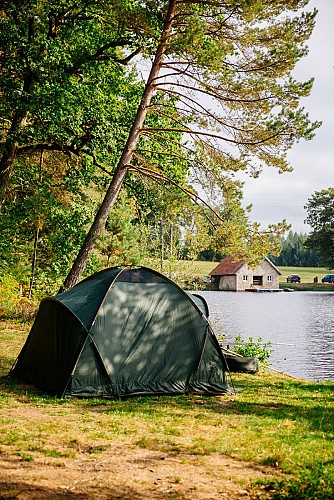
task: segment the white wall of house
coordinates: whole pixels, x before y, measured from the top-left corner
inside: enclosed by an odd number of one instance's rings
[[[247,265],[243,266],[238,272],[237,277],[238,290],[243,290],[255,288],[256,289],[279,289],[279,274],[276,270],[267,260],[263,260],[259,265],[252,269],[249,269]]]
[[[219,290],[244,291],[247,289],[279,289],[279,274],[276,270],[267,260],[264,260],[252,270],[245,263],[236,275],[221,276],[219,282]]]

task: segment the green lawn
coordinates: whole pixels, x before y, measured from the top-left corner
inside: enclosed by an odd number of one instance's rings
[[[309,382],[262,370],[256,375],[233,374],[233,385],[240,390],[234,395],[215,397],[192,395],[132,398],[118,401],[92,399],[88,400],[56,399],[5,377],[23,344],[30,326],[7,322],[3,323],[0,338],[0,459],[4,464],[3,475],[14,465],[16,477],[21,474],[26,489],[32,488],[28,478],[33,474],[43,474],[47,477],[51,468],[58,467],[66,473],[81,465],[86,470],[102,470],[107,464],[113,449],[120,449],[135,462],[141,449],[146,449],[146,456],[155,454],[180,465],[174,480],[174,496],[153,497],[176,499],[191,498],[178,493],[178,485],[182,486],[182,468],[186,462],[193,467],[214,460],[233,460],[245,464],[252,470],[252,481],[243,483],[242,488],[252,494],[251,498],[328,500],[334,498],[334,415],[333,382],[321,383]],[[214,485],[218,471],[213,468],[205,472]],[[231,476],[230,482],[240,489],[240,476]],[[142,485],[139,481],[137,495],[130,498],[140,498]],[[156,464],[149,462],[145,467],[154,470]],[[259,469],[268,471],[259,478]]]
[[[280,283],[286,283],[286,279],[289,274],[298,274],[301,278],[301,283],[313,283],[314,278],[317,276],[320,283],[321,282],[321,278],[325,275],[329,273],[334,273],[334,270],[329,270],[325,268],[301,267],[283,267],[278,267],[278,268],[282,274],[280,277]],[[180,261],[180,265],[182,265],[188,268],[190,273],[193,273],[194,276],[203,275],[208,275],[218,264],[218,262],[198,261]]]

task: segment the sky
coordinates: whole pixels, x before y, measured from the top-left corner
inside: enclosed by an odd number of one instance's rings
[[[311,95],[301,101],[312,121],[322,121],[321,129],[317,129],[315,138],[311,141],[302,141],[293,147],[288,156],[289,160],[294,171],[290,173],[278,174],[276,170],[268,168],[263,171],[258,179],[249,178],[245,179],[244,194],[244,205],[253,204],[250,219],[261,223],[264,229],[268,224],[278,222],[284,219],[291,225],[291,230],[301,233],[307,233],[311,230],[304,222],[308,214],[304,208],[308,200],[315,192],[334,186],[334,29],[334,0],[310,0],[306,10],[318,9],[315,28],[311,37],[308,42],[309,54],[299,62],[294,71],[293,76],[300,81],[305,81],[311,77],[315,78]]]

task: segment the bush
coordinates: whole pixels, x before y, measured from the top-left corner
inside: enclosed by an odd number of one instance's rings
[[[11,275],[8,274],[0,276],[0,317],[4,319],[17,319],[26,322],[31,321],[34,317],[37,310],[37,306],[35,302],[23,296],[24,292],[24,287]]]
[[[274,351],[270,349],[271,345],[272,345],[270,341],[263,343],[260,336],[257,340],[253,340],[253,337],[249,337],[247,341],[243,339],[239,334],[235,339],[235,340],[231,349],[235,352],[243,356],[250,357],[256,357],[263,366],[269,366],[269,359],[271,355]]]

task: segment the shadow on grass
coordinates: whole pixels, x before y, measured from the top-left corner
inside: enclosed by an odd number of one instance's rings
[[[321,384],[290,381],[279,384],[266,385],[259,377],[256,381],[250,378],[247,388],[247,378],[243,382],[244,386],[242,395],[230,396],[220,396],[198,395],[194,394],[130,397],[119,400],[94,398],[84,399],[69,398],[61,399],[46,393],[32,385],[21,383],[7,375],[0,378],[0,386],[2,397],[23,396],[32,404],[40,402],[57,405],[67,403],[81,407],[86,411],[109,413],[118,412],[132,414],[153,414],[157,417],[169,414],[174,415],[179,412],[196,413],[205,411],[209,419],[219,414],[234,416],[241,415],[279,420],[307,421],[309,430],[321,430],[334,434],[334,406],[326,403],[332,400],[334,384],[330,383]],[[287,402],[282,402],[283,398]]]
[[[54,405],[65,404],[75,408],[76,412],[89,412],[93,414],[103,413],[109,415],[120,413],[126,416],[154,416],[155,422],[160,418],[173,417],[197,417],[203,414],[209,422],[219,415],[227,415],[232,420],[239,415],[252,417],[253,420],[270,419],[275,422],[286,420],[307,424],[307,428],[304,432],[318,431],[311,437],[321,445],[325,437],[326,441],[334,441],[334,408],[332,402],[334,383],[314,383],[271,376],[263,374],[256,377],[250,376],[236,376],[237,386],[241,386],[242,391],[235,396],[210,397],[206,395],[191,395],[135,397],[120,400],[92,399],[58,399],[30,385],[21,383],[7,376],[0,377],[0,397],[17,399],[32,405]],[[267,482],[266,489],[271,492],[270,499],[294,499],[325,500],[334,498],[333,458],[327,455],[326,460],[313,462],[311,457],[310,464],[302,471],[296,471],[299,477],[279,479]],[[23,483],[18,485],[10,482],[0,483],[0,489],[10,492],[12,487],[16,492],[22,487],[24,491],[32,492],[31,498],[53,498],[55,490],[36,487],[33,491],[31,485]],[[142,498],[137,491],[117,491],[110,490],[108,498],[121,498],[138,499]],[[67,496],[76,500],[92,498],[90,492],[76,493],[68,491]]]
[[[22,493],[26,499],[28,494],[31,499],[38,500],[61,498],[68,498],[76,500],[90,500],[93,498],[97,498],[100,496],[111,500],[115,499],[144,500],[145,496],[131,488],[124,486],[118,485],[114,487],[106,488],[93,488],[87,487],[87,491],[77,492],[71,491],[70,487],[68,488],[60,488],[58,484],[53,487],[43,487],[27,482],[17,482],[0,480],[0,490],[1,494],[0,498],[18,498]]]

